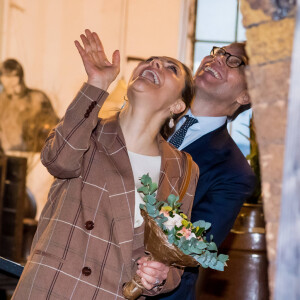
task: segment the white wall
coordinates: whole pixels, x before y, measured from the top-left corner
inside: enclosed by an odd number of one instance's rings
[[[99,33],[109,57],[115,49],[120,49],[123,58],[121,74],[127,81],[133,66],[132,62],[127,63],[126,56],[147,57],[151,55],[166,55],[178,58],[179,33],[181,25],[181,9],[183,0],[62,0],[3,0],[5,5],[2,38],[2,48],[0,52],[0,60],[10,57],[18,59],[23,65],[25,70],[25,78],[28,86],[44,90],[50,97],[57,112],[61,116],[77,90],[86,77],[78,54],[73,42],[85,28],[90,28]]]

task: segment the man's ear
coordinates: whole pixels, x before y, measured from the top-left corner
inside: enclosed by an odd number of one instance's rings
[[[236,99],[236,102],[240,104],[241,105],[245,105],[250,103],[251,101],[250,96],[247,90],[245,88],[245,91],[244,89]]]
[[[170,111],[174,112],[172,113],[174,114],[178,114],[182,112],[186,109],[186,104],[182,101],[184,100],[180,99],[178,100],[170,107]]]

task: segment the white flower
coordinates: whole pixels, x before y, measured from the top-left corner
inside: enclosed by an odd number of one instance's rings
[[[193,232],[185,239],[189,240],[194,237],[196,238],[196,236]]]
[[[168,230],[172,230],[175,226],[175,224],[178,228],[179,227],[183,224],[181,222],[183,219],[180,215],[176,214],[175,213],[173,219],[171,216],[167,216],[168,220],[167,221],[163,223],[166,227]]]

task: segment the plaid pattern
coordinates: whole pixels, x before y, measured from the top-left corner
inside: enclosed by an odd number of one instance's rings
[[[12,299],[122,299],[122,284],[131,279],[134,269],[132,259],[134,231],[133,225],[134,209],[134,180],[126,147],[117,116],[104,120],[98,119],[98,113],[107,96],[107,93],[85,83],[68,108],[64,117],[58,125],[49,135],[42,152],[41,158],[50,173],[56,178],[49,192],[48,199],[41,215],[29,258]],[[182,182],[185,162],[181,153],[159,136],[158,140],[162,158],[158,194],[159,199],[164,199],[171,193],[177,194]],[[183,211],[190,216],[193,199],[198,177],[198,168],[194,163],[191,183],[183,201]],[[172,267],[162,292],[166,292],[175,288],[180,282],[181,271]]]

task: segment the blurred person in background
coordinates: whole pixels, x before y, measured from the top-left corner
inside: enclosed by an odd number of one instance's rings
[[[51,128],[58,123],[58,118],[53,108],[49,99],[44,92],[34,89],[28,88],[25,83],[24,76],[24,72],[21,64],[16,59],[7,59],[0,65],[0,80],[2,87],[0,94],[0,139],[1,145],[5,153],[9,151],[17,151],[40,152],[43,144]]]

